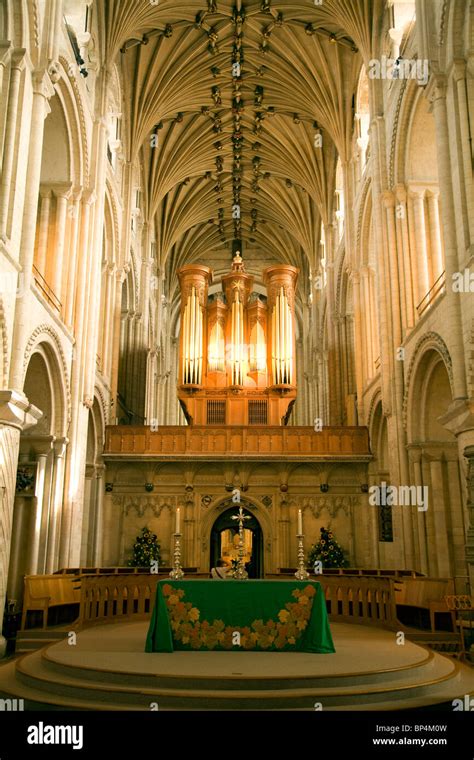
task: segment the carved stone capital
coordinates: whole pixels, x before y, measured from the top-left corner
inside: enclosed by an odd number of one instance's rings
[[[43,414],[40,410],[28,402],[28,400],[24,394],[13,390],[0,390],[0,425],[4,425],[13,427],[22,431],[26,430],[35,425],[41,418]]]

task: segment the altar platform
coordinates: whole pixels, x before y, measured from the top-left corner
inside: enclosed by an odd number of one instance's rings
[[[25,699],[25,709],[147,711],[152,709],[167,710],[398,710],[439,705],[452,712],[452,700],[474,692],[474,669],[407,640],[403,646],[397,645],[395,632],[362,625],[333,623],[331,627],[336,653],[318,654],[299,652],[204,652],[144,653],[144,647],[149,621],[94,625],[78,632],[76,647],[64,640],[0,666],[0,698],[15,697]]]

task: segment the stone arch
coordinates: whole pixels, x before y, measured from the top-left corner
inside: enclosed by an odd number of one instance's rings
[[[419,518],[418,527],[419,564],[423,572],[441,577],[461,576],[465,574],[465,545],[467,525],[467,516],[463,501],[462,476],[456,438],[440,421],[453,401],[453,386],[448,352],[438,335],[432,334],[426,341],[420,341],[419,349],[412,361],[407,397],[408,419],[407,436],[411,475],[411,482],[424,489],[424,499],[428,507]]]
[[[86,121],[83,102],[76,78],[75,72],[71,68],[71,62],[61,55],[59,59],[61,67],[61,76],[55,84],[56,93],[61,103],[66,120],[68,131],[71,172],[71,180],[79,187],[85,184],[89,175],[89,148],[86,127]]]
[[[373,404],[368,422],[371,450],[374,456],[373,465],[371,469],[389,473],[389,453],[387,423],[387,418],[383,412],[381,393],[377,392],[374,397]]]
[[[61,399],[61,421],[56,434],[61,436],[66,435],[71,417],[71,397],[67,362],[61,342],[55,330],[49,324],[41,324],[33,332],[25,347],[23,370],[23,380],[25,380],[28,365],[30,358],[34,352],[40,350],[44,352],[51,370],[51,375],[58,398]]]
[[[412,419],[412,411],[416,411],[419,400],[416,396],[414,377],[418,374],[420,365],[427,359],[422,358],[428,353],[433,354],[433,352],[438,355],[440,360],[444,363],[449,380],[451,392],[453,392],[453,382],[452,363],[448,348],[439,334],[432,332],[428,332],[420,338],[416,345],[414,352],[409,365],[406,378],[405,389],[403,404],[403,420],[404,426],[407,431],[408,442],[412,442],[412,428],[409,429],[408,422],[408,418]]]
[[[245,509],[254,516],[259,523],[263,534],[264,550],[264,567],[266,573],[274,565],[273,558],[274,532],[272,522],[265,506],[254,497],[241,495],[241,504],[243,509]],[[239,504],[232,503],[232,495],[220,497],[213,501],[206,510],[205,514],[201,518],[199,539],[201,548],[201,568],[206,568],[209,566],[210,554],[210,546],[209,544],[212,527],[221,513],[233,505],[238,512]]]
[[[62,438],[66,436],[70,417],[70,402],[67,379],[67,372],[63,356],[59,353],[57,345],[50,335],[41,334],[41,338],[25,355],[24,391],[30,402],[42,410],[44,399],[38,386],[38,377],[44,377],[44,390],[48,389],[51,397],[50,410],[50,419],[45,414],[39,424],[32,430],[32,434],[38,434],[40,429],[46,433],[46,426],[49,425],[48,434]]]
[[[48,573],[57,568],[57,558],[64,483],[64,457],[66,453],[66,438],[68,421],[67,410],[66,376],[62,366],[61,357],[52,336],[43,330],[31,343],[30,349],[25,357],[25,368],[23,391],[29,401],[43,413],[37,425],[21,433],[18,460],[18,481],[12,517],[12,547],[8,575],[8,594],[20,608],[23,592],[23,578],[25,574]]]
[[[407,432],[409,443],[433,440],[452,440],[452,434],[437,422],[437,418],[446,412],[452,400],[452,387],[448,371],[442,355],[436,347],[427,345],[419,355],[412,374],[408,391],[408,415],[409,423]]]

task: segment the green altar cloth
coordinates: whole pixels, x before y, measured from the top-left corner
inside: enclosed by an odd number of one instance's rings
[[[179,581],[165,580],[158,583],[155,604],[146,641],[145,652],[172,652],[176,650],[221,650],[292,651],[323,653],[335,652],[329,625],[323,591],[319,583],[310,581],[219,580],[191,580]]]

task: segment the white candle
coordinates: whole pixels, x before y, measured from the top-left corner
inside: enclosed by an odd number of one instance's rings
[[[180,533],[180,509],[178,506],[176,513],[176,522],[175,531],[176,533]]]
[[[303,534],[302,521],[302,511],[300,508],[298,511],[298,535],[302,535]]]

